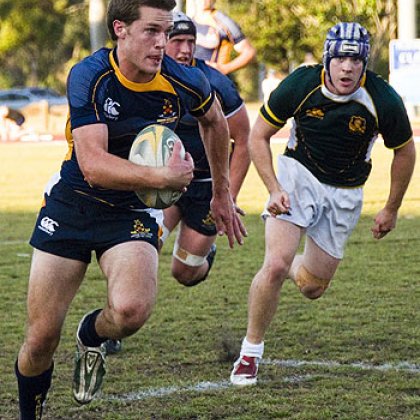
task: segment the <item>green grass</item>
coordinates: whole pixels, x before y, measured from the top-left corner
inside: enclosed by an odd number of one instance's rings
[[[122,354],[108,358],[108,371],[102,398],[81,408],[72,400],[71,387],[75,330],[82,315],[90,309],[102,306],[105,298],[105,283],[96,263],[92,263],[85,280],[70,309],[57,353],[53,384],[49,397],[46,419],[272,419],[276,418],[305,420],[334,419],[403,419],[412,420],[420,418],[419,291],[420,265],[420,171],[418,167],[407,195],[396,230],[381,241],[374,241],[369,233],[373,215],[380,209],[388,191],[388,170],[390,156],[378,144],[374,159],[374,172],[365,190],[366,204],[362,218],[348,244],[345,257],[329,290],[322,299],[312,302],[304,299],[290,282],[285,285],[277,314],[266,337],[265,364],[261,365],[260,385],[240,390],[227,384],[234,356],[237,352],[246,327],[248,286],[262,262],[264,250],[263,226],[258,214],[266,198],[266,194],[254,171],[250,172],[239,200],[248,213],[245,219],[249,234],[244,246],[229,251],[225,238],[218,239],[218,255],[209,279],[198,287],[184,288],[171,279],[169,268],[172,238],[161,255],[158,300],[153,315],[141,331],[124,341]],[[31,249],[26,243],[31,233],[43,187],[65,153],[65,145],[31,144],[0,144],[0,369],[0,419],[17,419],[17,395],[13,366],[24,332],[26,291]],[[217,388],[198,391],[199,383],[215,383]],[[276,363],[283,360],[307,362],[299,366]],[[405,361],[412,369],[400,367]]]

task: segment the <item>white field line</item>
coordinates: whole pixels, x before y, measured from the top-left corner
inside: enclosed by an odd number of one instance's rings
[[[291,360],[263,359],[260,364],[281,366],[289,368],[296,368],[304,366],[311,366],[333,368],[344,368],[356,370],[389,371],[400,371],[415,374],[420,374],[420,366],[409,362],[387,363],[380,365],[375,365],[363,362],[345,363],[330,361],[317,361]],[[162,397],[178,393],[216,391],[234,387],[228,380],[217,382],[201,382],[187,386],[175,386],[156,388],[152,388],[135,392],[126,393],[121,395],[115,395],[103,396],[103,399],[114,401],[138,401],[158,397]],[[297,383],[309,379],[314,375],[292,375],[283,378],[283,382],[292,383]]]
[[[28,244],[29,246],[29,241],[27,240],[11,240],[9,241],[0,241],[0,246],[4,246],[15,245]]]
[[[280,137],[274,137],[271,139],[271,143],[274,144],[286,144],[288,140],[288,137],[282,137],[278,136]],[[414,136],[414,142],[416,143],[420,143],[420,137],[418,136]]]

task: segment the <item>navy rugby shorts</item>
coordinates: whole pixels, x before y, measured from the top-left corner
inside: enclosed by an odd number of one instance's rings
[[[212,181],[206,181],[202,182],[194,181],[188,186],[187,192],[182,195],[175,205],[180,209],[182,215],[182,219],[185,224],[192,229],[206,236],[211,236],[216,235],[217,232],[215,224],[210,211],[210,203],[212,196]]]
[[[29,243],[35,248],[55,255],[90,263],[92,250],[96,252],[97,260],[107,250],[118,244],[135,240],[147,241],[157,249],[160,228],[155,218],[146,211],[134,211],[126,209],[112,207],[102,203],[91,200],[77,193],[61,181],[53,186],[49,194],[45,193],[45,204],[40,210],[32,236]]]

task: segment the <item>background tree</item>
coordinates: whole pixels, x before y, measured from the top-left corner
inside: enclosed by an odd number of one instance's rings
[[[310,0],[301,0],[292,2],[283,0],[218,0],[217,6],[240,22],[242,29],[252,42],[258,51],[258,62],[286,74],[302,62],[306,52],[312,52],[317,61],[322,62],[322,50],[326,32],[331,26],[340,21],[357,21],[367,27],[372,37],[372,49],[369,67],[380,73],[383,77],[388,78],[388,48],[389,40],[396,37],[397,0],[325,0],[318,2]],[[256,66],[242,70],[238,74],[238,79],[246,94],[255,93],[255,87],[249,87],[250,80],[255,80],[257,73]]]
[[[83,54],[89,44],[89,33],[87,25],[87,8],[85,2],[68,0],[16,0],[12,1],[0,0],[0,66],[2,70],[0,74],[0,87],[45,85],[57,88],[63,92],[64,86],[64,73],[68,66],[68,61]]]

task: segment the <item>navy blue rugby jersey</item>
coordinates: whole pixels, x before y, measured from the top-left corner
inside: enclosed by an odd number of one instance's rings
[[[269,124],[276,128],[282,128],[289,118],[293,118],[291,132],[285,152],[286,155],[296,159],[309,169],[320,182],[339,187],[358,187],[365,183],[371,171],[371,152],[378,135],[381,135],[387,148],[394,149],[401,147],[412,139],[412,129],[402,99],[390,85],[378,75],[370,71],[363,76],[360,87],[350,95],[335,95],[327,90],[324,83],[326,75],[322,65],[300,67],[285,78],[271,94],[268,101],[260,110],[261,117]]]
[[[79,166],[73,145],[72,130],[85,125],[100,123],[106,124],[108,128],[108,152],[127,160],[132,143],[139,131],[151,124],[162,124],[174,130],[183,115],[187,112],[194,116],[204,115],[212,105],[214,98],[211,87],[203,73],[196,69],[179,65],[169,57],[165,56],[161,68],[152,81],[145,83],[135,83],[126,79],[119,70],[115,50],[103,48],[81,61],[72,68],[67,81],[67,93],[70,110],[70,116],[66,129],[66,136],[69,148],[66,158],[61,167],[60,178],[74,190],[90,198],[118,207],[141,209],[146,207],[137,197],[134,192],[91,187],[85,180]]]
[[[236,113],[244,104],[244,103],[231,79],[212,67],[207,65],[203,60],[194,59],[192,65],[203,72],[209,81],[211,86],[219,100],[225,117],[228,118]],[[186,150],[192,155],[195,164],[194,179],[206,179],[211,177],[209,163],[206,156],[203,142],[202,142],[197,121],[189,112],[181,120],[176,130],[176,132],[182,140]]]

